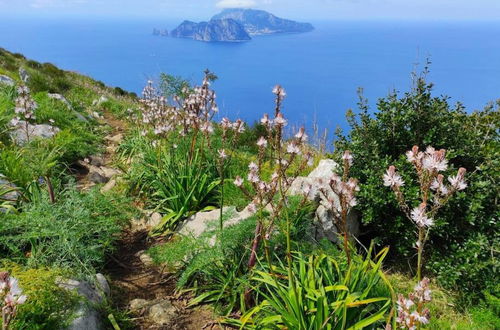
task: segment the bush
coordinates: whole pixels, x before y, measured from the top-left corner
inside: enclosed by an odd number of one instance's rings
[[[32,267],[48,266],[73,269],[82,274],[91,274],[103,264],[106,253],[111,251],[123,224],[132,216],[132,212],[126,200],[107,195],[101,195],[97,188],[87,193],[81,193],[70,187],[59,196],[59,201],[55,204],[50,204],[46,197],[36,203],[25,205],[23,212],[17,215],[4,215],[0,225],[0,255],[4,258],[8,258]]]
[[[11,325],[11,329],[58,329],[62,328],[69,323],[73,316],[73,311],[72,307],[76,305],[78,297],[66,290],[59,287],[56,283],[57,278],[68,276],[67,272],[59,269],[39,268],[26,269],[19,265],[11,262],[4,261],[0,267],[1,271],[7,271],[14,277],[18,279],[24,294],[28,296],[26,303],[20,306],[16,317]]]
[[[469,188],[454,197],[446,207],[441,210],[429,239],[433,249],[428,249],[425,257],[428,271],[437,276],[441,284],[448,288],[459,289],[467,299],[478,298],[477,293],[486,288],[498,293],[497,282],[499,266],[498,259],[493,256],[500,247],[495,220],[498,215],[497,197],[499,193],[498,181],[500,145],[498,137],[500,120],[499,103],[468,115],[459,103],[452,107],[445,96],[432,97],[432,84],[426,83],[423,76],[418,79],[414,88],[400,97],[396,92],[378,101],[378,110],[372,117],[362,97],[360,104],[361,111],[357,116],[349,111],[347,117],[352,131],[346,136],[340,135],[335,147],[341,150],[351,150],[356,157],[364,161],[355,162],[351,175],[360,179],[359,207],[366,234],[363,241],[375,240],[378,244],[392,246],[392,260],[414,257],[414,240],[413,227],[407,222],[390,190],[383,187],[382,177],[388,165],[393,164],[403,173],[411,173],[411,166],[402,155],[414,145],[424,149],[428,145],[446,149],[451,157],[449,166],[453,172],[460,166],[467,168]],[[418,186],[404,186],[406,196],[417,196]]]

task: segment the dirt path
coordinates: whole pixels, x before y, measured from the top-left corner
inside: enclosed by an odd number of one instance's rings
[[[128,228],[125,228],[117,244],[116,252],[108,258],[104,272],[110,281],[111,293],[111,302],[115,308],[130,315],[131,329],[181,329],[194,330],[219,328],[213,325],[213,314],[208,308],[186,309],[187,301],[175,296],[175,278],[161,269],[151,264],[144,252],[150,247],[158,242],[148,238],[146,230],[133,230],[133,225]],[[105,139],[105,151],[100,157],[103,166],[113,167],[116,150],[127,130],[126,122],[115,118],[108,114],[104,114],[103,124],[110,127],[111,131]],[[174,307],[175,313],[169,324],[163,325],[155,324],[148,315],[147,309],[130,312],[130,303],[134,300],[143,299],[151,303],[160,302],[167,302]],[[73,169],[79,185],[84,190],[94,185],[89,178],[89,166],[81,162]]]

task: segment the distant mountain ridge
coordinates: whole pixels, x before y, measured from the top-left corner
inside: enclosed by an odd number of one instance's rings
[[[233,19],[243,25],[246,31],[250,35],[256,35],[282,33],[299,33],[312,31],[315,28],[309,23],[302,23],[291,20],[280,18],[270,13],[263,10],[245,9],[233,8],[235,9],[227,9],[212,17],[212,19]]]
[[[312,31],[315,28],[309,23],[301,23],[286,19],[280,18],[268,12],[262,10],[244,9],[227,9],[212,17],[211,21],[198,23],[187,20],[183,22],[175,29],[170,32],[170,36],[180,38],[190,38],[196,40],[208,42],[238,42],[252,40],[251,36],[268,34],[289,33],[299,33]]]

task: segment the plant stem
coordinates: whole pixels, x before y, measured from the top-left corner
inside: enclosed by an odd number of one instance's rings
[[[424,244],[423,240],[424,236],[424,228],[420,227],[419,230],[418,246],[418,250],[417,269],[417,281],[420,282],[421,280],[422,260],[423,244]]]
[[[53,204],[56,202],[55,195],[52,183],[49,176],[47,176],[49,175],[45,176],[45,180],[47,185],[49,195],[50,203]]]

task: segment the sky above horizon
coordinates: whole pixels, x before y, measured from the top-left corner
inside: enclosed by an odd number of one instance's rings
[[[321,20],[356,19],[378,19],[463,20],[500,20],[500,0],[0,0],[0,17],[72,17],[76,16],[91,17],[149,17],[170,19],[207,19],[212,15],[224,8],[242,7],[264,9],[280,16],[297,19]]]

